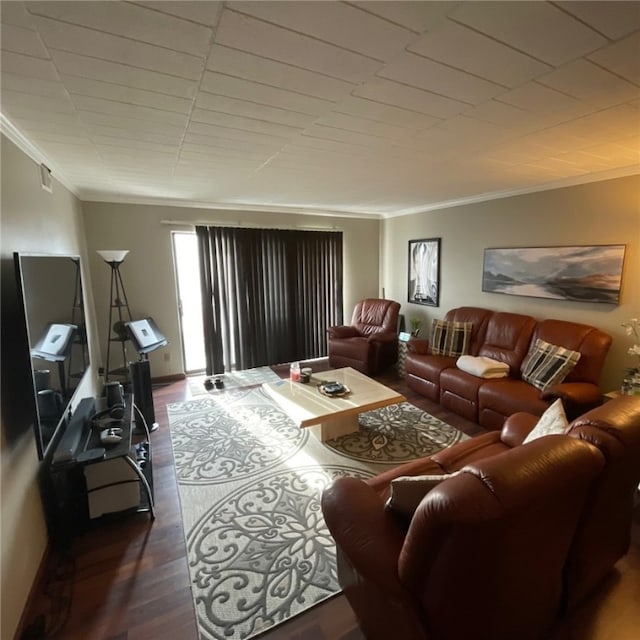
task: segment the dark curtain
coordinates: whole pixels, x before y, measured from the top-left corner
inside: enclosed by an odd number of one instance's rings
[[[331,232],[213,227],[197,226],[196,230],[199,249],[207,375],[238,369],[243,369],[325,356],[327,352],[326,328],[343,322],[342,247],[342,232]]]

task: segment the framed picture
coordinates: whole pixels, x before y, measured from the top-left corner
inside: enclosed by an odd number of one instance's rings
[[[408,301],[412,303],[439,307],[440,279],[440,238],[432,238],[430,239],[410,240],[408,244]]]
[[[487,248],[484,252],[482,290],[486,292],[574,301],[619,304],[625,245],[587,245],[582,246],[527,247],[511,248]]]

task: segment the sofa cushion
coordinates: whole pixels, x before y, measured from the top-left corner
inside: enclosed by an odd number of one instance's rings
[[[557,398],[542,415],[533,429],[524,439],[523,444],[544,436],[548,435],[565,433],[568,426],[568,422],[565,413],[561,400]]]
[[[409,388],[422,394],[433,401],[438,403],[440,396],[440,377],[442,372],[446,369],[455,367],[455,358],[446,356],[436,355],[423,356],[418,354],[408,353],[405,362],[406,380]]]
[[[436,355],[442,355],[452,357],[460,356],[467,353],[469,348],[469,344],[472,328],[472,323],[464,322],[453,322],[442,320],[433,320],[432,333],[430,344],[432,353]]]
[[[502,312],[497,312],[492,315],[488,323],[484,342],[479,349],[478,355],[488,357],[506,363],[510,368],[510,374],[516,376],[520,369],[523,361],[529,350],[533,332],[537,324],[533,317],[521,314]]]
[[[486,380],[478,390],[479,411],[478,418],[479,424],[488,429],[501,429],[506,418],[514,413],[522,411],[541,416],[548,407],[551,401],[543,399],[540,391],[526,381],[507,378],[506,379]]]
[[[452,322],[466,322],[472,324],[472,328],[468,352],[472,355],[477,355],[480,348],[484,344],[488,323],[494,312],[488,309],[477,307],[459,307],[448,310],[443,319]]]
[[[368,298],[358,302],[355,307],[352,316],[351,325],[355,326],[362,335],[367,336],[388,332],[395,333],[397,329],[398,317],[400,306],[398,302],[392,300],[373,298]]]
[[[390,496],[385,505],[404,516],[411,518],[419,504],[427,493],[443,481],[456,475],[456,473],[451,474],[430,475],[412,476],[401,476],[392,480],[390,487]]]
[[[478,392],[480,387],[488,381],[488,379],[472,375],[457,368],[449,368],[442,371],[440,378],[440,404],[444,407],[473,422],[477,422],[478,412]]]
[[[560,383],[575,366],[580,358],[580,353],[560,346],[551,344],[541,339],[537,339],[525,359],[522,366],[522,379],[544,392],[549,387]]]

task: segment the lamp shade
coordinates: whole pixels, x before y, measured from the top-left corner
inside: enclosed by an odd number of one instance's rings
[[[102,257],[105,262],[112,263],[112,262],[121,263],[129,252],[129,250],[97,250],[97,253]]]

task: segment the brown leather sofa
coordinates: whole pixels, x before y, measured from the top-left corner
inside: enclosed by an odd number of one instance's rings
[[[538,322],[531,316],[494,311],[473,307],[460,307],[449,311],[444,318],[448,321],[472,323],[468,354],[474,356],[485,356],[509,364],[509,377],[504,379],[487,379],[474,376],[456,368],[457,357],[430,354],[427,340],[413,340],[408,343],[408,352],[405,363],[406,380],[409,387],[456,413],[489,429],[500,429],[507,417],[518,411],[525,411],[540,416],[556,398],[562,398],[567,416],[571,419],[602,402],[599,377],[612,340],[609,335],[593,327],[578,323],[549,319]],[[563,381],[542,392],[522,379],[522,366],[529,349],[539,339],[581,353],[579,361]]]
[[[458,640],[545,639],[628,551],[634,494],[640,481],[640,399],[625,395],[584,414],[570,424],[565,435],[552,435],[521,444],[539,418],[522,412],[509,417],[501,431],[493,431],[459,443],[436,454],[392,469],[367,481],[351,478],[339,478],[323,492],[322,505],[325,521],[337,543],[339,580],[368,640],[399,638],[406,640]],[[456,473],[424,496],[410,521],[385,506],[391,480],[404,475]]]
[[[370,298],[357,302],[352,315],[351,325],[332,326],[328,328],[328,350],[329,366],[333,368],[352,367],[368,375],[376,374],[396,362],[398,350],[398,336],[397,332],[400,304],[391,300]]]

